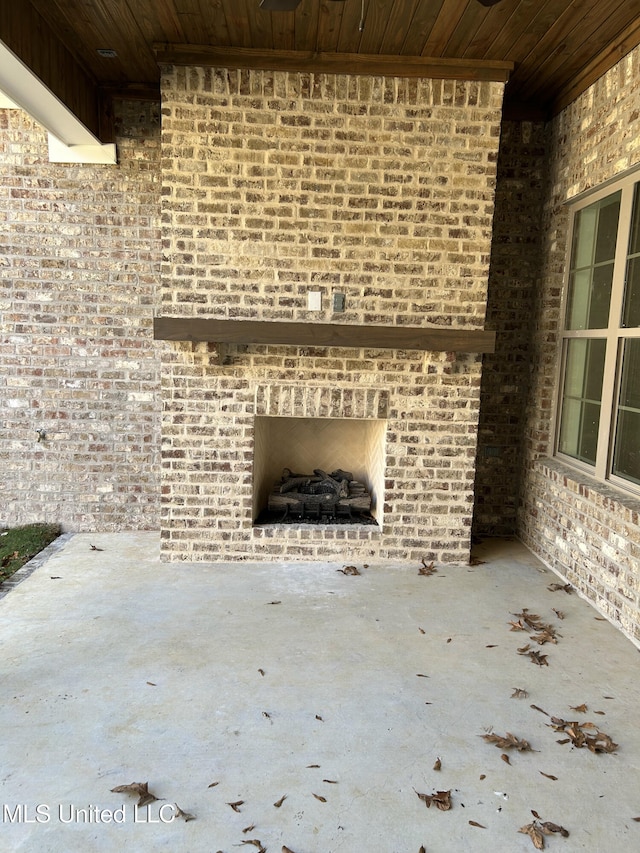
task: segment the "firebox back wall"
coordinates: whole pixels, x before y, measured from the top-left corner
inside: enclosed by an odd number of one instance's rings
[[[502,83],[406,79],[170,67],[163,69],[163,263],[160,313],[164,315],[356,324],[484,328]],[[221,361],[210,345],[163,344],[163,460],[162,547],[165,560],[310,559],[415,558],[463,563],[469,554],[481,363],[478,355],[306,346],[228,346]],[[252,513],[254,416],[383,418],[387,421],[383,528],[315,526],[254,528]],[[323,293],[322,311],[308,312],[306,296],[311,289]],[[332,314],[333,293],[345,295],[345,311]]]

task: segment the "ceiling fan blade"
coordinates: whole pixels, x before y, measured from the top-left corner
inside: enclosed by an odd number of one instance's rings
[[[495,5],[500,2],[502,1],[500,0],[478,0],[478,2],[482,5],[486,7],[491,7]]]
[[[294,11],[302,0],[261,0],[260,4],[260,8],[270,11]]]

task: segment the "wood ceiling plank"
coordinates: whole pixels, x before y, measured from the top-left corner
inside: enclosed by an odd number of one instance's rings
[[[344,9],[344,3],[329,2],[331,0],[323,0],[320,4],[319,11],[317,38],[317,49],[322,52],[327,51],[337,51],[338,47],[341,25]]]
[[[496,37],[488,46],[482,58],[495,57],[507,57],[517,63],[521,63],[535,45],[537,40],[553,22],[559,13],[558,8],[558,0],[520,0],[513,12],[507,19],[501,29],[497,32]],[[560,0],[563,8],[572,0]]]
[[[518,26],[520,19],[513,16],[516,9],[522,9],[522,0],[502,0],[498,5],[483,9],[483,17],[474,31],[468,33],[466,43],[463,39],[459,40],[458,50],[460,55],[466,58],[485,58],[490,45],[496,42],[499,34],[506,28]],[[525,0],[531,7],[531,14],[533,14],[534,0]],[[521,26],[524,30],[524,21]]]
[[[362,11],[361,0],[346,0],[343,7],[337,50],[343,53],[358,53],[362,35],[359,28]],[[365,4],[365,29],[367,25],[366,20],[366,1]]]
[[[295,12],[283,12],[271,15],[272,41],[275,50],[291,50],[295,49]]]
[[[590,60],[571,80],[567,85],[557,91],[556,96],[551,104],[551,112],[555,115],[567,106],[640,43],[640,18],[636,18],[597,56]]]
[[[378,52],[386,54],[393,54],[400,53],[406,38],[406,32],[413,29],[416,12],[420,4],[420,0],[402,0],[402,2],[396,2],[391,5],[387,26]]]
[[[517,87],[519,91],[526,92],[527,96],[535,98],[541,90],[549,88],[550,82],[563,67],[568,70],[560,73],[568,80],[584,66],[586,51],[590,54],[599,42],[603,48],[624,26],[628,17],[628,11],[615,0],[575,0],[572,5],[543,38],[535,50],[527,58],[527,72],[518,76]],[[579,5],[583,16],[577,26],[575,14]]]
[[[222,9],[229,38],[228,45],[235,47],[251,47],[251,33],[246,19],[249,9],[246,0],[220,0]],[[196,37],[192,43],[202,43],[202,41]]]
[[[319,4],[319,0],[302,0],[295,12],[295,50],[315,50],[317,42],[318,12]]]
[[[176,0],[136,0],[132,8],[144,37],[148,44],[160,41],[174,42],[188,40],[182,27],[176,7]]]
[[[458,56],[462,54],[466,45],[470,42],[477,31],[480,20],[478,16],[478,10],[486,14],[497,10],[483,7],[475,0],[470,0],[464,9],[460,18],[449,38],[445,46],[443,55],[448,56]]]
[[[247,14],[248,28],[250,32],[252,44],[260,44],[269,49],[273,49],[275,46],[273,38],[273,19],[276,19],[284,13],[272,13],[259,7],[259,0],[243,0],[251,6],[252,14]]]
[[[65,9],[70,6],[70,14],[81,16],[84,37],[87,42],[87,48],[95,54],[98,49],[107,48],[113,49],[118,53],[117,61],[106,59],[100,60],[107,65],[100,78],[109,79],[113,82],[129,79],[146,81],[158,76],[152,51],[140,28],[127,0],[65,0]]]
[[[388,3],[387,0],[368,0],[366,7],[366,20],[364,29],[361,35],[360,46],[359,50],[364,53],[371,54],[380,53],[386,30],[388,25],[391,9],[393,5]]]
[[[463,16],[465,11],[469,4],[468,0],[466,2],[462,2],[452,9],[445,4],[437,18],[420,52],[422,56],[435,56],[440,57],[445,56],[446,47],[451,37]]]
[[[400,52],[404,55],[426,55],[423,51],[426,42],[429,38],[436,22],[443,9],[445,0],[432,0],[427,3],[422,2],[415,11],[410,28],[407,29],[406,36]]]

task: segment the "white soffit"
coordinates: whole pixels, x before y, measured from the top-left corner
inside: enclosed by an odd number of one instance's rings
[[[117,163],[116,147],[112,144],[103,145],[79,120],[4,43],[0,40],[0,106],[7,108],[21,108],[49,132],[49,154],[51,162],[106,164]]]

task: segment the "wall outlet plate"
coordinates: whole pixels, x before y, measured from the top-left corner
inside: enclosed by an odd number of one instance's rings
[[[308,291],[308,311],[318,311],[322,310],[322,291]]]

